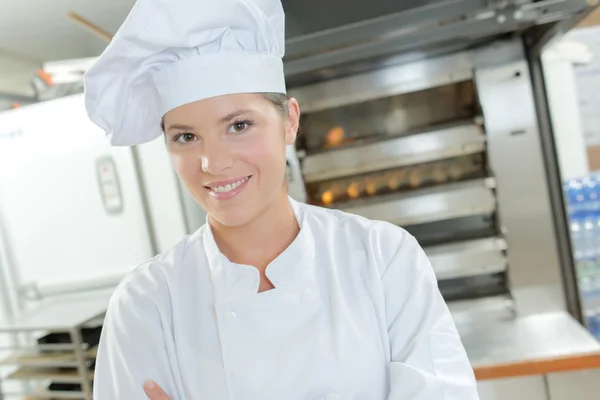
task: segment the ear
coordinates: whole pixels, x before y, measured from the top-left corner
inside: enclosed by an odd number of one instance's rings
[[[295,98],[290,98],[288,101],[288,120],[285,125],[285,140],[287,145],[290,145],[294,143],[296,138],[299,126],[300,116],[300,110],[298,102]]]

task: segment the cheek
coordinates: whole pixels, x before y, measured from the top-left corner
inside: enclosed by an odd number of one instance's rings
[[[266,137],[252,142],[252,143],[240,150],[240,154],[243,158],[245,162],[255,167],[264,176],[271,176],[277,173],[278,169],[276,166],[285,162],[285,146],[283,141],[279,142],[271,139],[273,138],[266,135]]]
[[[189,183],[193,181],[195,176],[200,170],[200,165],[201,161],[198,157],[194,157],[191,153],[171,153],[170,156],[172,165],[177,174],[183,182],[189,189]]]

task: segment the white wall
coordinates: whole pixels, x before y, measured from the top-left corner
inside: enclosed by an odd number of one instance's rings
[[[112,148],[104,134],[89,121],[84,111],[82,95],[39,104],[0,114],[0,219],[7,237],[8,250],[21,282],[35,281],[43,285],[61,284],[125,273],[152,256],[130,148]],[[97,157],[113,157],[119,176],[124,202],[124,212],[111,216],[105,211],[97,183],[96,164]]]
[[[543,56],[543,62],[544,76],[546,84],[547,96],[561,174],[563,180],[579,178],[586,175],[589,171],[587,154],[581,117],[575,69],[576,63],[589,62],[590,55],[583,44],[564,40],[554,44],[545,50]]]
[[[478,381],[478,389],[481,400],[547,400],[544,378],[541,376],[529,376],[527,377],[518,377],[490,380]]]
[[[582,44],[586,46],[590,53],[590,61],[584,64],[580,64],[575,67],[575,72],[578,94],[580,112],[584,134],[584,139],[587,146],[600,146],[600,81],[600,26],[593,26],[585,28],[573,30],[567,36],[568,39]]]

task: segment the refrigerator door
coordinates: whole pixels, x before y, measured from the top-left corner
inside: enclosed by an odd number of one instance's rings
[[[0,217],[4,231],[3,251],[18,284],[63,285],[123,275],[145,260],[152,256],[147,223],[144,213],[140,188],[131,149],[111,147],[104,133],[89,121],[85,112],[82,95],[77,95],[30,106],[0,114]]]

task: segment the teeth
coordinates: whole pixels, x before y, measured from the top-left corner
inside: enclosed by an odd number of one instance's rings
[[[212,190],[219,193],[223,193],[228,192],[238,187],[247,180],[248,180],[248,177],[246,177],[241,180],[240,181],[222,186],[211,187]]]

